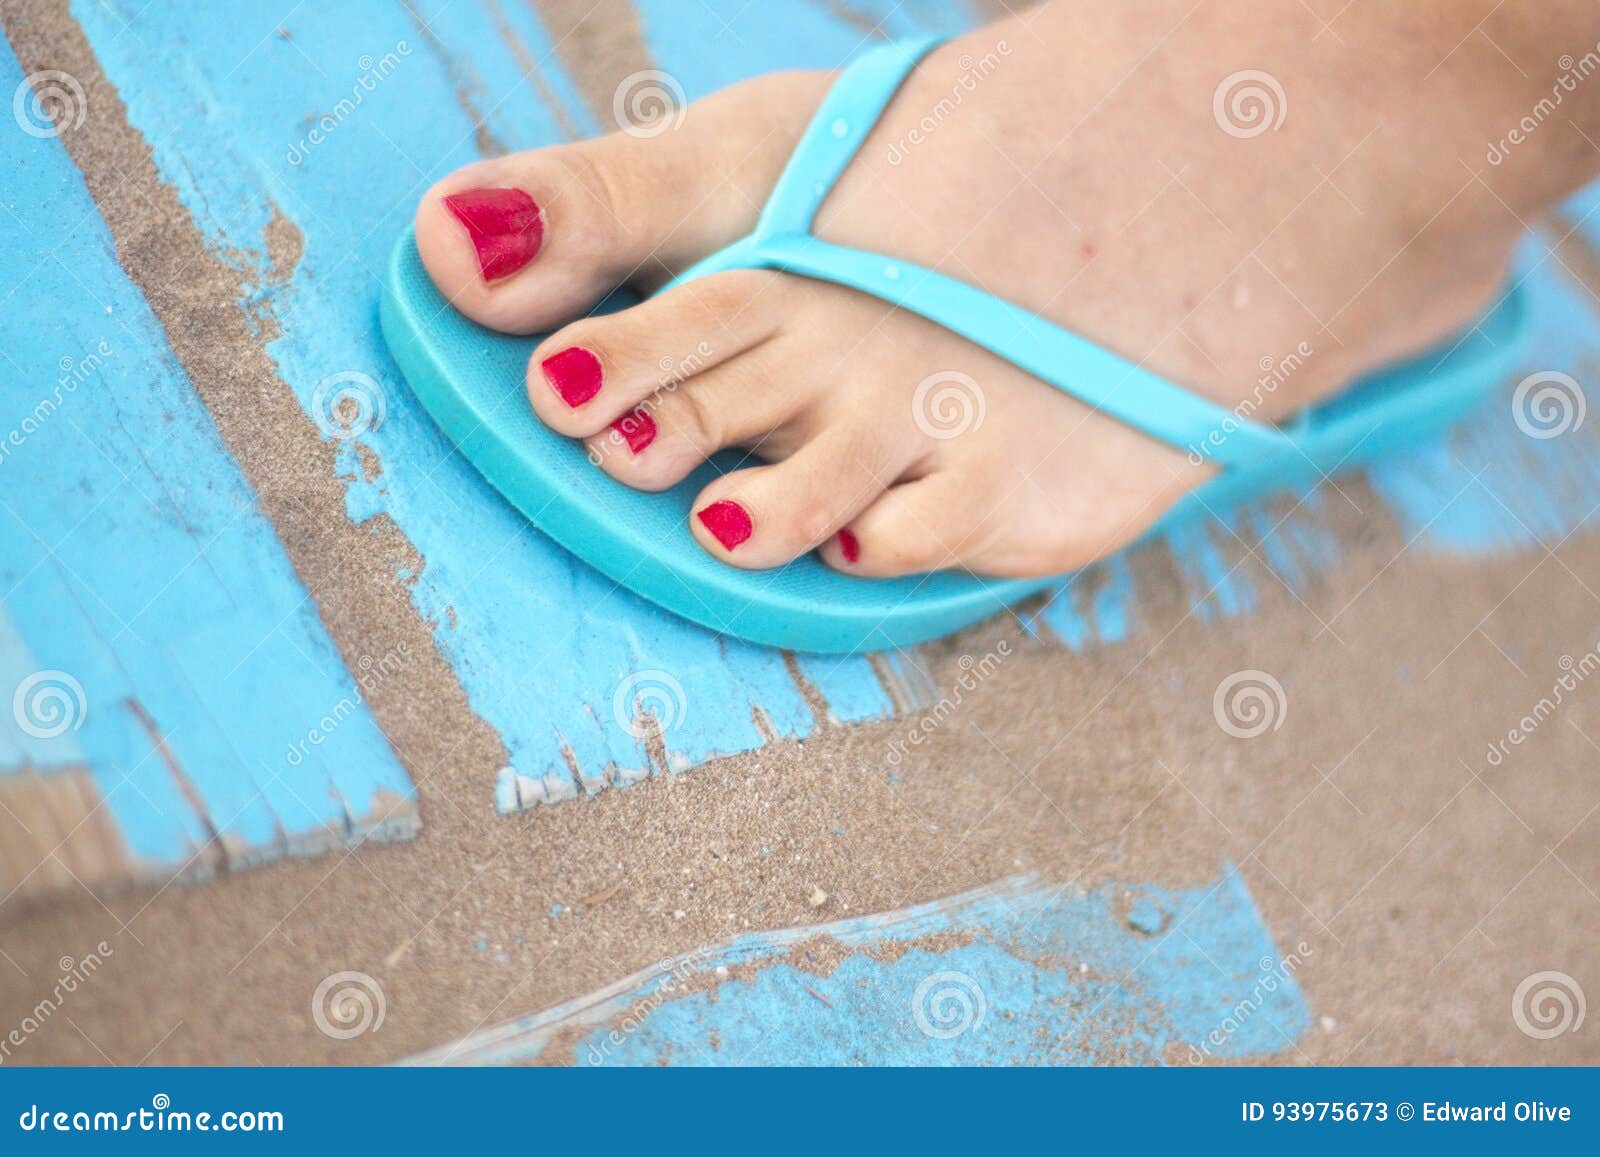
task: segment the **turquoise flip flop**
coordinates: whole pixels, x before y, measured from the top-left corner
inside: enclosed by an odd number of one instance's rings
[[[1513,288],[1469,332],[1438,350],[1384,371],[1275,428],[1219,407],[1019,307],[913,263],[823,242],[809,233],[812,218],[909,72],[939,41],[930,39],[882,46],[865,53],[841,74],[799,143],[752,234],[689,269],[672,284],[733,268],[766,267],[850,286],[927,317],[1118,420],[1221,468],[1213,479],[1168,511],[1147,535],[1285,488],[1307,487],[1384,452],[1409,446],[1466,414],[1514,368],[1526,330],[1523,296]],[[542,531],[620,584],[667,610],[728,635],[802,651],[836,653],[901,647],[949,634],[1062,580],[1001,580],[951,571],[887,580],[855,578],[827,568],[811,554],[772,571],[747,571],[728,566],[703,551],[688,529],[692,500],[709,481],[743,461],[724,451],[665,493],[644,493],[616,483],[591,463],[582,444],[549,431],[531,412],[524,394],[526,364],[537,339],[502,336],[462,318],[432,285],[408,232],[393,253],[382,298],[381,323],[389,347],[420,400],[468,460]]]

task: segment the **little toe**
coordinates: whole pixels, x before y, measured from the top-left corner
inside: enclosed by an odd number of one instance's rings
[[[994,508],[985,498],[987,488],[964,470],[944,469],[892,487],[854,517],[818,550],[820,557],[831,567],[856,576],[884,578],[962,567],[968,559],[982,552],[988,545],[990,514]]]

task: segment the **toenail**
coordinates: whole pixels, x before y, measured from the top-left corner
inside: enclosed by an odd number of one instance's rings
[[[465,227],[475,249],[482,277],[487,283],[507,276],[524,267],[540,251],[544,230],[543,214],[537,203],[523,190],[512,188],[485,188],[469,190],[442,198],[444,205]]]
[[[838,532],[838,538],[843,558],[847,563],[854,564],[860,559],[860,546],[857,537],[846,527]]]
[[[657,432],[657,426],[649,412],[642,408],[631,412],[612,424],[612,429],[624,439],[632,454],[637,455],[655,439]]]
[[[597,395],[602,383],[602,369],[599,359],[590,351],[581,347],[572,347],[544,359],[540,364],[541,373],[569,407],[577,408]]]
[[[753,522],[747,511],[737,502],[725,500],[716,502],[696,513],[701,522],[726,550],[731,551],[749,538],[753,530]]]

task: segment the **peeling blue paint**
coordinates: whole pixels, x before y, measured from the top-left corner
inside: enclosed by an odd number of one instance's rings
[[[416,5],[420,26],[400,8],[283,13],[263,0],[236,6],[228,21],[191,21],[186,14],[110,0],[78,0],[73,9],[156,159],[213,246],[252,276],[251,298],[270,309],[283,333],[268,346],[282,376],[313,413],[320,385],[338,373],[368,374],[384,404],[383,422],[339,447],[349,515],[358,521],[389,518],[425,561],[406,581],[476,711],[504,738],[510,761],[495,790],[500,807],[576,794],[652,774],[648,745],[613,707],[618,686],[633,672],[669,672],[683,694],[662,735],[671,769],[761,745],[765,732],[804,737],[816,723],[778,654],[716,638],[663,616],[575,562],[532,529],[461,460],[416,406],[381,345],[372,306],[384,258],[428,182],[479,156],[470,106],[485,117],[485,132],[516,149],[598,129],[529,5]],[[1371,471],[1381,505],[1427,548],[1477,551],[1515,549],[1577,525],[1576,495],[1593,493],[1598,456],[1581,440],[1533,445],[1508,440],[1504,411],[1484,413],[1466,432]],[[656,61],[692,98],[770,68],[834,66],[874,35],[959,30],[977,14],[937,3],[853,2],[849,20],[824,4],[639,1],[640,26]],[[1261,595],[1232,532],[1245,536],[1282,581],[1298,592],[1340,558],[1317,491],[1279,524],[1276,506],[1172,534],[1155,547],[1171,553],[1201,620],[1250,613]],[[1076,650],[1125,638],[1137,624],[1140,593],[1121,558],[1071,582],[1024,627],[1044,627]],[[842,723],[884,716],[896,705],[867,662],[803,659],[797,665]],[[1563,364],[1598,345],[1594,315],[1548,262],[1534,270],[1536,311],[1546,310],[1548,361]],[[265,238],[276,213],[294,223],[305,245],[286,285],[273,278]],[[888,661],[901,707],[930,690],[914,655]],[[499,34],[497,11],[540,67],[547,105]],[[313,126],[360,89],[359,103],[315,146],[295,151]],[[361,82],[389,54],[394,72],[364,88]],[[380,471],[368,480],[358,444]]]
[[[411,784],[365,707],[340,709],[355,687],[299,579],[139,292],[118,267],[111,237],[59,139],[0,133],[0,163],[6,174],[0,225],[0,283],[7,338],[0,356],[0,589],[5,593],[1,651],[0,772],[87,764],[133,855],[150,865],[178,865],[215,838],[237,859],[277,854],[304,838],[340,838],[385,798],[411,799]],[[61,691],[54,714],[24,723],[26,712],[10,709],[20,680],[47,671]],[[0,39],[0,90],[14,92],[24,76],[9,46]],[[286,753],[336,709],[338,723],[292,765]]]
[[[1437,551],[1475,555],[1522,549],[1544,541],[1552,546],[1592,516],[1600,499],[1600,421],[1576,418],[1572,428],[1549,437],[1532,437],[1518,423],[1513,391],[1509,389],[1457,433],[1419,448],[1405,458],[1376,463],[1368,472],[1373,488],[1394,513],[1406,535]],[[1524,244],[1523,260],[1532,267],[1526,282],[1535,330],[1528,372],[1555,371],[1571,376],[1582,393],[1584,414],[1593,415],[1596,355],[1600,353],[1600,332],[1593,296],[1566,277],[1557,263],[1546,255],[1548,238],[1536,235]]]
[[[288,15],[265,1],[237,6],[227,21],[193,21],[187,13],[110,1],[75,3],[75,14],[156,159],[215,249],[243,263],[283,332],[268,346],[281,374],[314,417],[318,386],[334,374],[353,372],[372,378],[383,405],[382,423],[339,445],[349,515],[358,521],[389,517],[425,560],[411,593],[477,711],[507,744],[510,768],[496,789],[501,807],[520,798],[556,799],[649,774],[649,750],[613,707],[618,687],[633,672],[666,672],[682,693],[662,736],[674,767],[763,744],[755,710],[778,736],[804,736],[815,723],[780,654],[728,641],[666,617],[565,554],[535,531],[455,453],[412,399],[380,343],[374,307],[382,261],[428,183],[477,157],[473,124],[456,91],[480,108],[494,137],[520,149],[563,139],[559,119],[529,84],[486,8],[434,2],[415,5],[427,38],[401,8],[338,8]],[[801,664],[837,721],[854,721],[886,715],[893,705],[865,659]],[[596,128],[528,5],[501,6],[567,120],[585,133]],[[837,19],[800,4],[781,13],[752,13],[737,23],[767,28],[763,40],[795,41],[778,30],[796,19],[815,26],[806,41],[816,60],[836,59],[861,39]],[[303,235],[303,255],[285,286],[270,278],[266,237],[275,212],[289,218]],[[395,65],[317,145],[287,159],[310,126],[347,96],[387,53]],[[665,64],[695,90],[710,84],[718,55],[701,46]],[[382,467],[370,482],[358,457],[358,442]],[[743,67],[756,71],[772,63],[753,50]]]
[[[416,1059],[420,1063],[502,1063],[535,1060],[558,1038],[584,1027],[572,1057],[579,1065],[910,1065],[1190,1063],[1286,1053],[1310,1027],[1310,1014],[1295,975],[1315,956],[1310,945],[1275,947],[1239,873],[1229,865],[1210,883],[1175,889],[1111,886],[1090,890],[1049,887],[1025,877],[911,909],[806,928],[745,936],[671,960],[552,1010],[491,1028]],[[845,953],[836,963],[809,957],[819,935],[833,939]]]

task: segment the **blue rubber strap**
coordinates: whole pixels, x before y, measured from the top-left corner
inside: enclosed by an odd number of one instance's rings
[[[815,214],[913,67],[942,40],[934,38],[885,45],[863,55],[840,75],[797,145],[752,234],[699,262],[667,286],[735,268],[773,268],[848,286],[912,311],[989,350],[1058,389],[1167,444],[1227,467],[1240,465],[1292,449],[1292,440],[1278,429],[1240,417],[1039,316],[985,292],[914,263],[824,242],[809,233]]]

